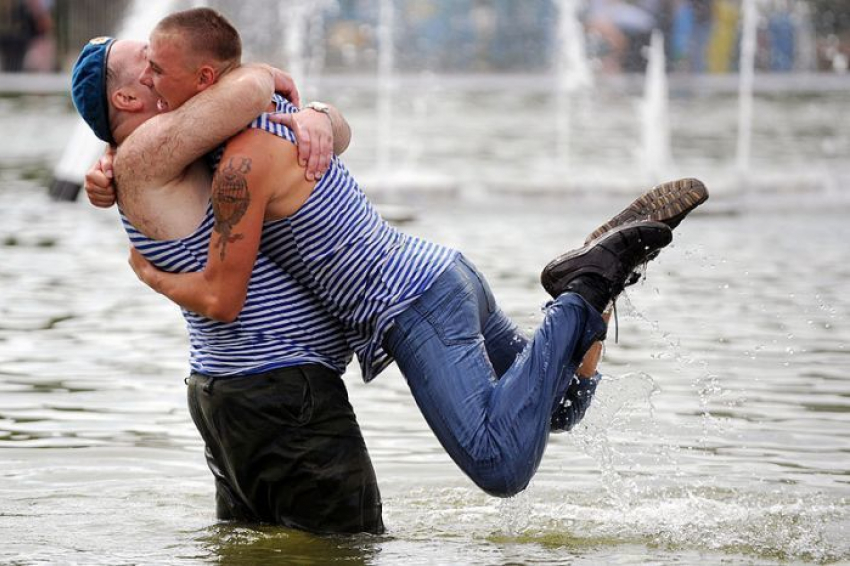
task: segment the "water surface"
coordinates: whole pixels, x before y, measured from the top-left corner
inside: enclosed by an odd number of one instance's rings
[[[214,519],[212,481],[185,404],[187,338],[177,309],[140,284],[126,264],[127,244],[114,212],[47,200],[43,167],[62,146],[61,135],[49,128],[43,144],[3,150],[0,203],[0,403],[0,564],[369,564],[793,564],[850,562],[850,486],[850,323],[847,199],[789,191],[778,199],[719,193],[677,230],[675,242],[649,267],[647,279],[620,302],[619,342],[607,344],[599,395],[584,424],[572,433],[553,436],[536,479],[525,493],[506,501],[485,496],[458,471],[429,432],[395,366],[365,386],[353,365],[345,378],[379,477],[385,507],[386,537],[317,537],[284,529],[219,523]],[[586,233],[629,201],[620,194],[537,196],[471,190],[437,197],[408,194],[402,199],[418,213],[406,230],[462,249],[486,274],[502,307],[528,331],[536,327],[546,297],[537,282],[540,267],[555,255],[579,244]],[[452,141],[423,152],[428,171],[446,155],[446,170],[469,178],[471,170],[505,170],[522,179],[524,160],[510,163],[493,154],[477,132],[461,133],[475,149],[456,155]],[[1,123],[66,124],[67,109],[49,98],[43,104],[47,118],[6,100]],[[492,127],[501,104],[490,98],[488,119],[480,106],[450,98],[445,105],[469,109],[472,122]],[[352,154],[352,168],[363,170],[371,146],[367,142]],[[837,126],[828,126],[833,146],[846,147],[846,133]],[[809,157],[818,168],[834,172],[838,164],[818,154]],[[529,159],[536,141],[511,141]],[[370,129],[366,116],[354,115],[355,132]],[[628,144],[620,139],[609,150],[614,158]],[[700,154],[698,147],[685,145],[679,152]]]

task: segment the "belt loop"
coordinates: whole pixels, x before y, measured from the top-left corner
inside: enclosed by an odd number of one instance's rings
[[[215,381],[215,377],[209,375],[207,383],[203,386],[203,391],[208,394],[211,395],[213,394],[213,389]]]

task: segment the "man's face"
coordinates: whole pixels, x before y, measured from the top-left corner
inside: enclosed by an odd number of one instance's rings
[[[109,64],[112,69],[119,70],[122,76],[131,77],[138,77],[145,67],[147,46],[145,42],[129,40],[117,40],[111,48],[109,56]],[[157,113],[157,102],[158,98],[153,90],[134,80],[123,87],[129,91],[133,97],[142,103],[141,112],[147,114],[151,117]]]
[[[159,98],[159,110],[164,111],[175,109],[199,92],[197,71],[198,65],[188,52],[185,42],[179,36],[172,34],[165,34],[154,32],[151,36],[147,51],[147,62],[140,76],[140,81],[145,85],[151,88]]]

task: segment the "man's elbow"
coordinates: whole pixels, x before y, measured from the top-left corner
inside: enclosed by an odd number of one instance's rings
[[[350,137],[344,138],[337,141],[336,139],[334,142],[334,146],[333,150],[335,155],[340,156],[347,150],[350,144]]]
[[[337,130],[334,131],[334,153],[338,156],[342,155],[348,148],[350,144],[352,135],[350,125],[341,115],[340,117],[341,123]]]
[[[206,317],[218,322],[227,323],[231,323],[235,322],[241,313],[244,301],[239,302],[233,301],[224,301],[216,299],[211,299],[208,304],[204,314]]]
[[[267,80],[267,78],[261,75],[250,75],[239,79],[243,82],[242,89],[243,95],[237,99],[247,108],[251,108],[253,114],[259,114],[265,111],[271,100],[274,93],[274,88],[273,83]]]

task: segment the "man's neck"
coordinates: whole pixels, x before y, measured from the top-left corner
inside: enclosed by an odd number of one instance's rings
[[[232,62],[224,62],[217,68],[216,73],[216,82],[228,73],[236,69],[241,65],[241,61],[234,61]]]
[[[116,119],[112,121],[115,125],[112,132],[116,145],[120,146],[138,126],[138,124],[134,125],[130,123],[131,121],[125,116],[116,117]]]
[[[150,119],[156,116],[156,114],[138,112],[134,113],[121,112],[116,115],[112,122],[114,124],[113,131],[113,137],[117,145],[121,145],[135,130]]]

